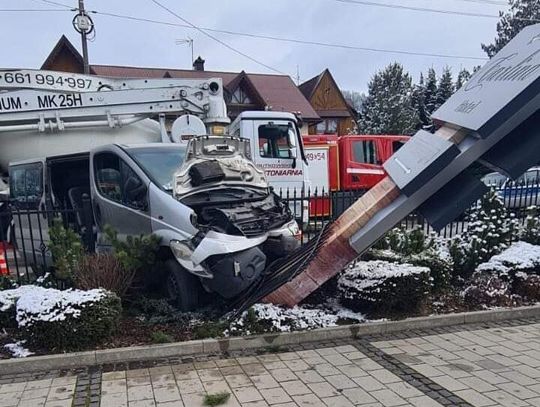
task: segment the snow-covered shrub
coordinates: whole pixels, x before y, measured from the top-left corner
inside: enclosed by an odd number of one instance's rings
[[[16,304],[20,297],[27,293],[31,293],[36,287],[34,286],[27,285],[19,287],[0,291],[0,327],[17,327],[16,313]]]
[[[518,272],[523,272],[527,274],[540,274],[540,246],[520,241],[514,243],[499,254],[492,257],[487,261],[477,266],[476,271],[481,272],[487,272],[509,280],[513,279]]]
[[[433,290],[439,291],[447,287],[450,282],[452,274],[452,265],[450,260],[445,256],[441,256],[441,253],[434,247],[430,247],[422,252],[411,254],[407,256],[388,249],[372,249],[366,252],[361,258],[366,261],[377,260],[395,263],[407,263],[415,266],[426,267],[430,268],[430,275],[433,280]]]
[[[528,208],[524,226],[523,227],[521,232],[520,239],[528,243],[535,245],[540,245],[540,209],[534,206],[529,208]]]
[[[415,266],[426,267],[430,269],[430,276],[432,279],[432,287],[434,291],[441,291],[448,287],[450,283],[452,274],[452,266],[450,262],[438,256],[436,252],[432,250],[428,250],[418,254],[414,254],[405,258],[403,262],[409,263]]]
[[[331,326],[336,326],[340,320],[345,318],[338,313],[326,312],[320,309],[310,309],[297,306],[289,309],[271,304],[256,304],[246,311],[236,320],[232,322],[226,334],[233,336],[277,332],[285,332],[316,329]],[[363,320],[363,317],[349,313],[346,319],[352,319]]]
[[[518,272],[514,279],[513,288],[513,292],[527,300],[534,301],[540,301],[540,275],[528,275],[522,272]]]
[[[422,302],[430,292],[431,284],[430,270],[426,267],[420,267],[409,264],[400,264],[381,261],[373,261],[365,262],[361,261],[353,265],[342,273],[338,281],[341,299],[344,305],[354,310],[365,311],[378,315],[388,312],[404,312],[417,309]]]
[[[378,241],[375,247],[376,249],[389,250],[406,256],[420,253],[429,249],[434,245],[434,241],[432,237],[425,234],[421,227],[417,226],[412,229],[400,228],[395,228],[386,233],[384,237]]]
[[[470,306],[475,307],[488,307],[493,306],[504,307],[512,305],[513,302],[510,282],[504,280],[498,276],[488,272],[475,272],[463,292],[464,301]]]
[[[98,289],[86,291],[78,290],[59,290],[28,285],[12,290],[0,291],[0,313],[6,312],[14,318],[23,336],[31,344],[50,349],[80,349],[97,343],[110,336],[117,325],[121,310],[120,299],[114,294],[102,289]]]
[[[482,198],[479,206],[471,213],[468,226],[467,231],[460,236],[455,238],[450,242],[449,249],[453,261],[454,273],[458,276],[464,278],[470,277],[478,265],[486,261],[506,248],[517,231],[517,222],[513,214],[508,214],[503,202],[493,189]]]

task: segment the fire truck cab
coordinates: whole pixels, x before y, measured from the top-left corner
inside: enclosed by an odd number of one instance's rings
[[[351,194],[355,196],[371,188],[387,175],[382,164],[409,140],[409,136],[397,135],[348,135],[344,136],[330,135],[304,135],[303,140],[310,173],[311,188],[321,198],[310,201],[310,216],[327,216],[331,213],[341,213],[345,208],[332,208],[332,203],[325,196],[332,192],[336,194]]]

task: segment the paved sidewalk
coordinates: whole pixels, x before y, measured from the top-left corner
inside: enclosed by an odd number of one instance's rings
[[[540,320],[529,320],[435,329],[427,331],[415,331],[340,342],[299,345],[287,351],[247,355],[208,355],[197,358],[189,358],[58,372],[0,378],[0,407],[13,406],[77,407],[82,406],[124,407],[169,406],[202,407],[204,395],[225,392],[232,394],[225,406],[258,407],[270,406],[274,407],[425,406],[540,406]]]

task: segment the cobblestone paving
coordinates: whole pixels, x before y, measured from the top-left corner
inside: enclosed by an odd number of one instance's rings
[[[230,398],[224,406],[251,407],[315,407],[319,406],[342,407],[356,406],[369,407],[415,406],[419,407],[442,406],[540,406],[540,320],[523,320],[508,322],[414,331],[335,342],[297,345],[286,350],[276,349],[266,353],[215,355],[203,355],[199,357],[103,366],[95,368],[0,377],[0,407],[14,406],[75,407],[81,406],[126,407],[193,407],[202,406],[205,394],[230,393]]]

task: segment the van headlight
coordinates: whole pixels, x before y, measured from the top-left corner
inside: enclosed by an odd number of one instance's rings
[[[170,245],[171,250],[176,259],[184,261],[190,261],[193,253],[193,250],[190,245],[189,241],[185,241],[171,240]]]

